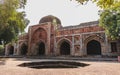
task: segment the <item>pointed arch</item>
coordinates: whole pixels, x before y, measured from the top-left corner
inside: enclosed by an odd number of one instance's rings
[[[9,54],[12,55],[14,54],[14,46],[11,45],[9,50]]]
[[[69,39],[65,38],[64,38],[60,40],[59,40],[57,44],[57,48],[59,52],[60,55],[70,55],[71,53],[71,41]]]
[[[87,45],[87,55],[101,55],[101,46],[100,42],[99,42],[95,40],[92,40],[88,42]]]
[[[28,48],[27,44],[23,43],[21,45],[20,52],[21,50],[21,55],[26,55],[28,51],[27,52]]]
[[[96,34],[96,35],[91,35],[87,37],[84,41],[84,49],[85,51],[84,51],[85,55],[103,55],[105,48],[104,46],[105,46],[105,41],[104,38],[101,36]],[[91,51],[90,53],[89,51]],[[96,51],[95,53],[94,51]],[[97,48],[97,47],[99,47]],[[96,47],[96,48],[95,48]],[[98,49],[99,48],[99,49]],[[97,52],[98,51],[98,52]],[[93,53],[92,52],[93,52]]]
[[[45,55],[45,45],[42,41],[41,43],[40,41],[38,51],[38,55]]]

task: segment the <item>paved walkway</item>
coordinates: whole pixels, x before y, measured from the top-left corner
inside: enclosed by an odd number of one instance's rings
[[[60,60],[64,60],[62,59],[67,60],[78,60],[82,61],[80,60],[85,61],[118,61],[118,58],[116,57],[117,58],[113,57],[115,58],[111,57],[107,57],[95,56],[81,57],[79,57],[75,56],[77,57],[73,56],[75,57],[71,56],[29,56],[31,57],[27,56],[28,57],[24,56],[0,56],[0,58],[25,58],[23,57],[27,58],[38,59],[48,59],[57,60],[55,59]]]
[[[90,64],[89,66],[76,68],[61,68],[57,69],[53,68],[47,69],[36,69],[24,67],[20,67],[16,65],[18,65],[25,62],[32,62],[47,61],[55,61],[58,59],[36,59],[20,58],[0,58],[0,75],[120,75],[120,63],[119,63],[116,61],[112,61],[108,62],[110,61],[105,62],[107,61],[102,62],[96,61],[98,62],[94,61],[95,62],[91,61],[87,61],[75,60],[69,60],[72,61],[78,61],[83,63]],[[64,58],[63,62],[65,60]]]
[[[55,59],[64,60],[62,59],[69,60],[78,60],[91,61],[117,61],[118,59],[117,58],[103,57],[73,57],[67,56],[69,57],[61,56],[57,56],[53,57],[38,57],[36,58],[45,59]]]

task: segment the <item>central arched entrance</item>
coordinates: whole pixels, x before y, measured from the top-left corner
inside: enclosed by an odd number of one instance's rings
[[[42,42],[39,43],[38,55],[45,55],[45,44]]]
[[[9,54],[12,55],[14,54],[14,47],[12,46],[10,46],[10,50]]]
[[[24,43],[21,45],[21,55],[26,55],[27,53],[28,46]]]
[[[95,40],[90,40],[92,41],[88,42],[87,47],[87,54],[90,55],[101,55],[101,47],[100,42],[99,42]]]
[[[70,45],[67,41],[63,41],[60,45],[60,54],[63,55],[70,55]]]

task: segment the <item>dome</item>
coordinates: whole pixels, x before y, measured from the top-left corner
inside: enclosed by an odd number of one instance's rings
[[[42,18],[41,19],[39,22],[39,23],[52,22],[53,22],[54,19],[56,19],[57,24],[61,24],[61,21],[56,17],[51,15],[47,15],[49,16],[46,16]]]

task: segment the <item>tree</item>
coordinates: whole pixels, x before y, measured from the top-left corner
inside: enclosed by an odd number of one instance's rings
[[[101,6],[99,2],[99,5],[102,9],[100,13],[99,25],[102,26],[105,30],[105,31],[108,36],[109,37],[113,40],[120,39],[120,0],[106,0],[110,2],[104,3],[106,1],[102,2],[105,4],[103,6],[101,3]]]
[[[4,40],[4,43],[7,43],[12,41],[12,40],[17,38],[18,34],[23,32],[25,27],[26,27],[27,24],[28,26],[29,20],[25,18],[26,14],[25,16],[25,12],[21,11],[23,12],[18,12],[18,9],[24,8],[26,3],[26,0],[1,0],[0,3],[0,40]]]
[[[103,27],[105,29],[106,33],[108,36],[109,37],[114,40],[117,39],[119,39],[120,38],[119,33],[120,35],[120,12],[115,13],[117,12],[114,10],[115,11],[111,10],[104,10],[100,15],[100,21],[99,19],[100,23],[99,25]]]
[[[97,4],[97,7],[98,5],[101,9],[99,15],[100,13],[99,25],[103,27],[105,29],[106,33],[112,40],[119,39],[120,39],[120,0],[75,0],[79,3],[84,4],[85,2],[85,4],[89,1],[91,1]]]
[[[91,1],[97,4],[100,8],[105,9],[115,8],[120,6],[120,0],[74,0],[81,4],[84,4],[85,2],[85,4],[89,1]],[[71,0],[71,1],[72,1],[73,0]]]

